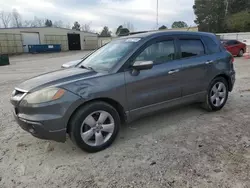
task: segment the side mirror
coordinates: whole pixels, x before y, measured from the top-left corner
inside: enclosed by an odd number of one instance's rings
[[[136,61],[133,65],[132,67],[137,70],[144,70],[151,69],[153,66],[153,61]]]
[[[83,59],[78,60],[72,61],[71,61],[63,64],[61,67],[62,68],[69,68],[77,66],[80,62],[82,62]]]

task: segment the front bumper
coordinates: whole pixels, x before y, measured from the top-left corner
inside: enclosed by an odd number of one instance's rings
[[[66,142],[66,135],[68,122],[72,114],[77,107],[78,104],[81,99],[80,97],[68,91],[67,91],[62,98],[57,100],[39,104],[33,104],[33,105],[22,102],[22,99],[18,100],[20,98],[14,97],[11,98],[11,102],[14,107],[14,116],[16,121],[20,126],[21,128],[30,133],[34,136],[41,139],[52,140],[60,142]]]
[[[36,122],[23,119],[18,117],[14,111],[14,116],[16,121],[22,129],[28,132],[33,135],[33,136],[41,139],[52,140],[59,142],[65,142],[66,140],[66,128],[59,130],[50,131],[52,130],[46,130],[45,127],[49,127],[53,125],[53,121],[47,121],[45,125],[40,122]]]

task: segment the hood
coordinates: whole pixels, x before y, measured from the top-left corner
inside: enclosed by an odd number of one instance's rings
[[[74,80],[85,79],[98,76],[103,75],[103,73],[98,73],[91,70],[89,70],[81,68],[71,68],[69,69],[62,69],[44,74],[38,76],[30,79],[20,84],[17,88],[28,91],[29,92],[45,88],[45,87],[56,86],[54,85],[59,86],[65,83],[66,82],[74,82]]]

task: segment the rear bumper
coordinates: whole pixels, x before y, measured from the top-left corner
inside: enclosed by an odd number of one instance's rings
[[[14,116],[16,121],[22,129],[28,132],[35,137],[42,139],[51,140],[53,140],[59,142],[65,142],[66,140],[66,127],[65,129],[57,130],[48,130],[44,128],[47,127],[51,127],[55,121],[51,120],[50,121],[46,121],[46,124],[42,123],[43,122],[38,122],[26,120],[19,117],[14,113]]]
[[[231,71],[233,72],[230,72],[230,79],[231,83],[229,89],[230,92],[233,90],[236,79],[236,75],[235,71]]]

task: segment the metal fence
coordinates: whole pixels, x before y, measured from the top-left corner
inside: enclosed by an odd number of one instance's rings
[[[244,32],[240,33],[220,33],[215,35],[219,35],[220,37],[220,39],[225,39],[236,40],[246,43],[248,45],[250,45],[250,32]]]
[[[68,40],[67,35],[45,35],[44,38],[45,36],[44,40],[45,44],[61,44],[61,50],[63,51],[67,51],[68,49]]]
[[[97,48],[98,46],[98,40],[97,36],[85,36],[84,39],[84,50],[93,50]]]

